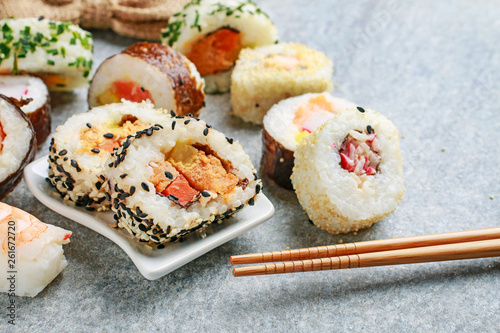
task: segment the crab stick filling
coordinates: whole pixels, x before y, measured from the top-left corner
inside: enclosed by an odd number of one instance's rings
[[[82,148],[78,150],[91,154],[99,154],[102,152],[112,153],[114,149],[119,147],[121,143],[127,136],[145,128],[147,125],[140,122],[135,116],[129,115],[124,115],[119,122],[113,121],[109,121],[103,124],[92,125],[91,123],[87,123],[86,127],[80,131],[80,139]]]
[[[334,116],[332,104],[328,102],[324,95],[320,95],[310,99],[309,101],[301,105],[295,115],[293,123],[299,130],[299,132],[295,138],[297,142],[300,142],[305,136],[313,131]]]
[[[239,178],[229,171],[231,167],[230,163],[221,160],[211,151],[209,147],[198,145],[192,145],[181,143],[175,146],[171,151],[166,154],[165,160],[159,161],[153,161],[148,164],[153,168],[153,175],[149,180],[154,184],[157,193],[166,196],[171,200],[185,208],[198,200],[207,202],[210,198],[231,193],[240,183]]]
[[[380,161],[380,149],[376,134],[369,124],[366,129],[368,133],[351,130],[340,147],[339,152],[341,160],[340,164],[342,168],[358,176],[367,175],[374,175],[377,171]],[[337,148],[334,142],[334,148]]]
[[[129,80],[118,80],[114,81],[109,89],[101,94],[98,98],[101,104],[107,104],[116,103],[120,102],[122,98],[134,102],[141,102],[148,99],[154,104],[154,101],[150,92],[142,87],[139,83]]]
[[[0,122],[0,153],[3,149],[3,142],[6,136],[5,131],[4,133],[2,125]]]
[[[240,32],[227,28],[222,28],[213,32],[193,43],[186,57],[194,63],[200,75],[212,74],[226,70],[232,67],[237,59],[242,47]]]

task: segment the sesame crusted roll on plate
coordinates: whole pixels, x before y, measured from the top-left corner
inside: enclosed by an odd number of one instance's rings
[[[231,77],[231,96],[230,103],[232,107],[232,113],[245,121],[257,124],[261,124],[264,116],[273,105],[283,99],[308,93],[317,93],[331,91],[333,86],[332,80],[333,68],[333,62],[324,54],[301,44],[281,43],[274,45],[264,46],[253,49],[245,49],[241,52]]]
[[[231,71],[242,49],[277,43],[278,36],[277,31],[269,17],[253,1],[237,0],[192,0],[170,18],[167,26],[162,32],[162,43],[170,45],[176,50],[186,55],[196,66],[206,81],[205,91],[210,94],[228,92],[230,85]]]
[[[178,116],[166,122],[146,129],[127,139],[111,159],[110,168],[108,172],[113,207],[117,226],[125,229],[142,242],[149,242],[163,247],[162,243],[180,240],[182,236],[213,222],[229,217],[246,206],[254,204],[254,199],[261,189],[261,183],[249,158],[238,142],[228,138],[198,118]]]
[[[25,75],[0,75],[0,93],[9,97],[11,101],[15,103],[26,114],[33,126],[36,134],[36,138],[38,146],[44,143],[51,131],[50,100],[50,96],[47,87],[41,79],[33,76]]]
[[[0,73],[9,74],[27,73],[40,77],[46,84],[50,90],[56,90],[67,91],[88,85],[88,77],[92,68],[93,46],[92,34],[69,22],[61,22],[42,19],[30,18],[16,19],[8,18],[0,20],[0,27],[3,31],[0,35]]]
[[[292,182],[298,198],[302,206],[315,225],[331,233],[345,233],[368,227],[392,213],[403,198],[404,193],[403,172],[397,128],[384,116],[371,110],[359,107],[355,109],[348,109],[336,115],[320,128],[304,138],[300,143],[295,154],[295,165],[293,169]]]
[[[3,199],[7,194],[11,192],[20,181],[24,167],[34,159],[36,152],[36,139],[33,127],[26,115],[7,97],[0,94],[0,199]]]
[[[311,93],[289,98],[281,101],[273,106],[266,115],[263,120],[263,130],[262,137],[263,147],[261,163],[261,169],[268,177],[272,179],[279,185],[285,188],[292,189],[292,184],[290,179],[294,163],[294,159],[293,155],[298,145],[302,139],[336,114],[341,112],[349,108],[355,108],[354,104],[346,100],[340,98],[334,97],[329,93]]]
[[[102,63],[96,72],[89,88],[88,99],[90,107],[119,102],[123,99],[135,102],[149,100],[158,108],[163,108],[184,115],[190,113],[197,116],[204,104],[205,95],[203,91],[204,81],[200,76],[194,65],[184,56],[171,48],[157,43],[140,42],[132,45],[118,54],[109,58]]]
[[[125,101],[121,103],[111,104],[94,108],[87,112],[77,114],[68,119],[64,125],[58,126],[53,136],[49,150],[49,164],[48,179],[64,200],[74,202],[77,206],[84,207],[89,210],[104,210],[109,208],[109,200],[107,176],[105,171],[108,158],[127,136],[152,125],[166,120],[170,115],[154,109],[152,104],[148,102],[136,103]]]

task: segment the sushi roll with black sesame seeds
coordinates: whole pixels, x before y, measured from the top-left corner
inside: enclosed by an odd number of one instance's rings
[[[348,109],[336,115],[320,128],[304,138],[300,143],[295,153],[295,164],[293,169],[292,182],[299,201],[315,225],[331,233],[345,233],[368,227],[392,213],[403,198],[404,192],[403,171],[399,143],[398,130],[387,118],[371,110],[360,108]]]
[[[91,210],[104,210],[110,207],[106,170],[106,165],[110,156],[114,153],[121,143],[125,146],[130,143],[129,136],[154,124],[163,122],[172,117],[168,113],[155,109],[150,102],[136,103],[124,101],[123,103],[111,104],[94,108],[87,112],[77,114],[68,119],[64,125],[58,126],[52,140],[49,150],[49,164],[48,179],[64,200],[72,201],[78,206]]]
[[[167,46],[156,43],[141,42],[132,45],[118,54],[109,58],[100,65],[89,87],[88,100],[90,107],[119,102],[123,99],[135,102],[140,102],[144,100],[150,100],[156,107],[175,111],[176,114],[183,115],[190,113],[198,116],[203,106],[205,95],[203,91],[204,81],[200,76],[195,67],[185,56]]]
[[[26,115],[6,96],[0,94],[0,200],[13,190],[20,181],[24,167],[31,162],[35,158],[36,150],[36,139],[33,127]]]
[[[244,49],[240,54],[231,77],[231,95],[230,102],[232,109],[232,113],[247,122],[262,124],[263,117],[272,106],[281,100],[307,93],[318,93],[331,91],[333,87],[332,77],[333,71],[333,63],[325,54],[304,45],[292,43],[279,43],[281,44],[263,46],[252,49]]]
[[[33,18],[25,18],[17,19],[8,18],[0,20],[0,27],[2,31],[0,35],[0,74],[11,74],[25,73],[38,76],[43,80],[50,90],[68,91],[88,85],[89,75],[92,67],[93,47],[92,35],[88,32],[69,22],[62,22]]]
[[[176,50],[187,56],[196,66],[201,75],[205,78],[206,84],[205,91],[210,94],[228,92],[230,85],[230,80],[232,69],[242,49],[277,43],[278,37],[277,31],[269,17],[254,2],[246,0],[192,0],[177,13],[170,17],[167,27],[162,32],[162,43],[170,45]]]
[[[10,98],[27,116],[33,125],[35,131],[38,146],[42,145],[50,134],[51,130],[50,101],[50,96],[47,87],[41,79],[33,76],[25,75],[0,75],[0,93]]]
[[[283,100],[273,106],[266,115],[263,120],[263,131],[262,138],[263,146],[261,164],[261,170],[271,179],[281,186],[288,189],[292,189],[292,184],[290,179],[294,162],[293,154],[302,139],[336,114],[350,108],[354,110],[355,104],[340,98],[334,97],[329,93],[311,93],[298,96]]]
[[[163,128],[153,126],[138,133],[128,146],[122,145],[112,157],[108,173],[113,207],[118,227],[126,229],[141,241],[157,244],[179,240],[183,236],[207,224],[229,217],[249,204],[253,204],[256,196],[261,189],[260,181],[255,175],[255,170],[249,158],[238,142],[228,139],[221,133],[195,118],[173,118],[163,124]]]

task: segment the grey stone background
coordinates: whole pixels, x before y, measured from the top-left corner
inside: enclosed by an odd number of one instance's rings
[[[334,94],[383,113],[399,128],[405,176],[405,197],[394,214],[367,230],[354,234],[333,236],[309,224],[293,192],[284,190],[265,179],[265,192],[277,210],[272,219],[160,279],[146,281],[119,247],[100,235],[47,209],[35,199],[23,182],[4,200],[33,214],[42,220],[72,230],[71,243],[64,248],[69,265],[37,298],[17,298],[18,332],[75,331],[187,331],[240,332],[269,330],[279,332],[342,331],[363,332],[500,332],[500,262],[498,258],[243,278],[232,278],[228,257],[235,254],[407,236],[499,226],[500,213],[500,115],[500,8],[497,1],[347,1],[268,0],[259,2],[276,24],[281,40],[303,43],[326,53],[335,63]],[[206,97],[207,106],[201,117],[230,136],[239,139],[255,165],[259,164],[261,149],[260,129],[229,116],[229,94]],[[68,94],[53,94],[53,129],[74,113],[86,111],[86,89]],[[107,32],[94,31],[96,67],[107,57],[116,53],[136,41]],[[7,295],[1,294],[0,313],[6,313]],[[7,327],[7,318],[1,314],[0,331]],[[48,150],[47,142],[39,152],[40,157]]]

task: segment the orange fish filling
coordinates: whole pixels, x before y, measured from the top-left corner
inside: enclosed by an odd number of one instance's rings
[[[153,176],[149,179],[155,186],[157,193],[167,196],[176,201],[183,207],[196,200],[201,192],[206,191],[222,195],[230,193],[239,183],[239,178],[226,170],[230,167],[225,165],[219,158],[210,153],[186,144],[179,144],[167,154],[165,161],[155,161],[149,164],[153,169]]]
[[[0,122],[0,153],[3,149],[3,142],[6,136],[5,132],[3,131],[3,127]]]
[[[101,94],[98,98],[100,103],[103,104],[117,103],[121,101],[122,98],[133,102],[140,102],[144,101],[148,99],[154,104],[154,101],[150,92],[142,87],[139,83],[129,80],[118,80],[114,81],[110,89]]]
[[[204,75],[211,74],[227,70],[233,66],[238,57],[240,52],[243,47],[241,41],[241,36],[240,32],[226,28],[222,28],[200,39],[192,45],[190,51],[186,54],[187,58],[194,63],[200,75]]]

